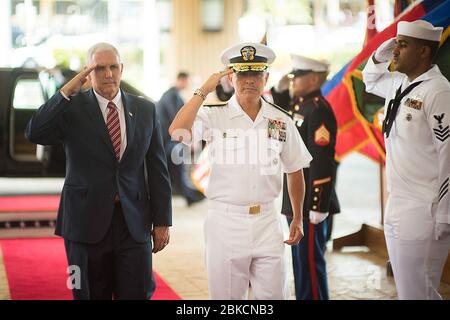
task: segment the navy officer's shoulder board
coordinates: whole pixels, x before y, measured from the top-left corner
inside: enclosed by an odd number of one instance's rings
[[[227,100],[226,102],[222,102],[210,103],[205,103],[201,106],[206,107],[226,107],[228,104]]]
[[[290,118],[292,117],[291,114],[289,114],[286,110],[279,106],[269,101],[264,97],[261,98],[270,105],[277,109],[286,115]]]

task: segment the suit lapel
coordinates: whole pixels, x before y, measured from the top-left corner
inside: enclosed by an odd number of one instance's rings
[[[124,109],[124,113],[126,125],[127,142],[127,146],[122,157],[122,161],[128,153],[129,149],[133,142],[136,124],[137,110],[136,106],[135,105],[131,103],[129,96],[123,91],[122,92],[122,98]]]
[[[94,127],[97,131],[105,144],[112,154],[115,155],[107,127],[100,109],[98,102],[92,89],[86,94],[86,103],[84,106],[86,110],[94,124]]]

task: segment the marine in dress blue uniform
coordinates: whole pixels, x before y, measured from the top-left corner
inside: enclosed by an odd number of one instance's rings
[[[328,224],[332,221],[330,215],[340,212],[339,202],[334,188],[336,177],[335,145],[336,143],[337,125],[334,113],[330,105],[320,92],[320,87],[325,80],[328,72],[328,65],[324,62],[297,55],[292,55],[294,70],[290,73],[293,83],[293,98],[289,94],[289,89],[279,92],[272,88],[272,95],[276,104],[283,106],[292,117],[301,136],[313,158],[309,168],[304,169],[306,189],[303,211],[305,236],[298,245],[291,246],[292,251],[296,298],[300,300],[310,299],[319,300],[329,299],[325,256]],[[292,212],[287,186],[285,180],[283,191],[282,213],[286,215],[290,224]],[[316,77],[313,83],[306,77]],[[295,81],[302,82],[296,85]]]

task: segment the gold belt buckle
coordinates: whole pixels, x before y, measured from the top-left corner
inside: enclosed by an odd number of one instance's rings
[[[260,212],[260,205],[253,205],[255,206],[250,206],[249,209],[249,214],[259,214]]]

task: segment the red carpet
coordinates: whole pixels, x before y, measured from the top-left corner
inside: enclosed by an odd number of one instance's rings
[[[22,212],[45,211],[57,211],[59,204],[60,195],[21,195],[19,196],[0,196],[0,212]]]
[[[0,240],[0,246],[3,253],[3,259],[7,275],[12,300],[68,300],[72,299],[71,291],[67,289],[66,282],[68,275],[66,272],[67,268],[67,262],[65,254],[63,240],[59,238],[47,238],[43,239],[24,239]],[[180,300],[181,298],[155,273],[156,283],[156,290],[152,298],[154,300]]]

